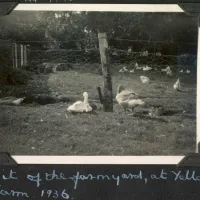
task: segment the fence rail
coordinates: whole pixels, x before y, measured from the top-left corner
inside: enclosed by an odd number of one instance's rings
[[[101,62],[98,44],[98,40],[97,36],[92,38],[86,38],[78,40],[54,41],[55,40],[41,41],[19,41],[15,42],[4,40],[0,40],[0,64],[3,66],[13,66],[11,67],[16,68],[33,63],[34,65],[41,64],[45,62],[64,63],[83,63],[88,64],[99,63]],[[193,43],[187,43],[163,41],[132,40],[116,38],[108,38],[110,63],[114,64],[127,65],[135,65],[136,62],[140,65],[159,66],[163,67],[168,65],[194,67],[196,66],[197,53],[197,44]]]
[[[20,44],[16,43],[11,42],[13,41],[4,40],[0,40],[0,62],[1,66],[7,67],[11,67],[16,68],[20,67],[24,65],[27,65],[28,61],[27,52],[28,48],[27,45]]]

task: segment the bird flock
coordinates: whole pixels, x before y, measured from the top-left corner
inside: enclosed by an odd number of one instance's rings
[[[149,65],[139,66],[137,62],[135,64],[135,68],[134,66],[133,68],[129,70],[127,66],[122,66],[124,67],[120,69],[119,72],[120,73],[127,73],[127,72],[132,74],[133,73],[137,70],[149,71],[151,70],[160,71],[156,68],[152,69],[154,68],[147,66]],[[159,70],[162,72],[166,73],[166,75],[171,76],[173,75],[172,71],[170,67],[171,66],[167,66],[166,68]],[[189,69],[185,70],[181,69],[180,72],[180,73],[184,73],[185,72],[186,74],[190,74],[192,72]]]
[[[135,108],[142,105],[146,104],[145,102],[140,99],[138,94],[136,94],[133,90],[127,89],[126,89],[120,84],[117,88],[116,100],[119,105],[121,106],[125,113],[126,114],[127,113],[127,109],[131,109],[132,110],[132,114],[134,114]],[[88,92],[84,92],[83,95],[84,100],[82,101],[77,101],[71,105],[67,108],[67,111],[77,113],[87,113],[92,112],[94,108],[89,103],[88,96]],[[178,80],[174,83],[173,88],[176,91],[181,91],[181,85],[179,77]],[[146,84],[150,82],[150,79],[146,76],[140,76],[140,80],[142,84]],[[143,67],[139,67],[137,63],[135,65],[136,70],[137,69],[143,69],[143,71],[147,71],[152,70],[152,68],[147,66]],[[171,75],[172,71],[168,65],[166,68],[161,70],[161,71],[166,73],[167,75]],[[17,105],[21,104],[21,102],[25,99],[23,98],[19,98],[21,99],[12,100],[12,104]],[[126,66],[120,71],[127,72],[128,72],[128,70]],[[133,69],[129,71],[131,72],[129,73],[133,73],[135,69]],[[184,72],[189,73],[191,72],[188,69]],[[179,72],[184,73],[183,69]]]
[[[126,115],[127,109],[131,109],[133,114],[136,107],[146,104],[146,103],[139,98],[138,94],[137,94],[133,91],[129,89],[126,89],[120,84],[117,88],[116,100],[118,104],[122,107]],[[88,98],[88,93],[86,92],[83,93],[84,101],[78,101],[68,107],[67,111],[72,112],[80,113],[87,112],[85,113],[92,112],[93,108],[92,107],[89,103]],[[178,80],[174,83],[173,88],[176,91],[181,91],[181,85],[179,77]],[[150,79],[146,76],[140,76],[140,79],[142,84],[146,84],[150,82]],[[164,72],[168,75],[172,75],[172,71],[168,65],[165,69],[162,69],[162,72]],[[135,68],[138,69],[143,69],[143,71],[148,71],[152,69],[151,67],[146,66],[142,68],[139,67],[137,63],[136,64]],[[127,72],[128,72],[128,70],[126,66],[120,71]],[[130,74],[134,72],[134,69],[130,70]],[[187,69],[186,73],[190,73],[189,69],[188,71]],[[183,70],[180,71],[183,72]]]

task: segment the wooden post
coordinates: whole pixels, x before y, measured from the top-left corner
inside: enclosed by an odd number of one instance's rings
[[[22,44],[20,45],[21,49],[20,47],[21,53],[21,61],[20,66],[23,66],[24,64],[24,50],[22,49],[24,49]]]
[[[18,68],[18,59],[17,48],[17,44],[15,42],[14,46],[14,50],[15,64],[15,68]]]
[[[102,96],[101,89],[100,87],[97,87],[99,98],[101,104],[103,104],[103,100]]]
[[[198,14],[198,36],[197,45],[198,43],[197,52],[197,77],[198,77],[200,76],[200,67],[199,69],[200,63],[200,14]],[[200,153],[199,150],[200,152],[200,143],[199,145],[200,141],[200,134],[198,134],[200,130],[200,124],[198,123],[197,122],[197,127],[196,132],[197,130],[196,149],[196,153]],[[197,120],[200,119],[200,108],[198,105],[197,108]],[[200,95],[198,91],[197,93],[197,103],[199,103],[200,101]],[[197,85],[200,85],[200,79],[198,78],[197,79]]]
[[[12,45],[12,57],[13,69],[15,68],[15,47],[13,43]]]
[[[101,58],[101,62],[103,79],[103,108],[105,112],[113,112],[113,103],[112,86],[112,82],[110,73],[109,68],[109,62],[108,49],[107,34],[105,33],[98,33],[99,45],[100,54]]]
[[[27,47],[28,46],[24,45],[24,65],[27,65]]]

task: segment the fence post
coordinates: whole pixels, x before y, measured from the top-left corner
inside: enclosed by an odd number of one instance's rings
[[[14,50],[15,64],[15,68],[18,68],[18,61],[17,48],[17,43],[14,43]]]
[[[28,46],[24,45],[24,65],[27,65],[27,47]]]
[[[12,44],[12,57],[13,69],[15,68],[15,47],[13,42]]]
[[[24,56],[23,45],[22,44],[20,45],[21,49],[20,47],[21,52],[20,50],[21,54],[21,62],[20,66],[23,66],[24,64]]]
[[[198,14],[197,26],[198,30],[198,34],[197,45],[198,43],[197,48],[197,69],[196,67],[197,73],[197,77],[199,77],[200,73],[200,68],[199,70],[200,62],[200,55],[199,57],[200,49],[200,14]],[[196,146],[196,153],[200,153],[200,135],[198,134],[197,133]],[[198,93],[197,98],[197,102],[199,102],[200,100],[200,96]],[[197,81],[197,85],[200,84],[200,80],[198,78]],[[200,109],[197,105],[197,113],[199,113]],[[197,122],[197,130],[198,130],[200,126]]]
[[[109,67],[109,62],[108,49],[107,34],[105,33],[98,33],[99,47],[100,54],[101,58],[101,62],[103,79],[103,108],[105,112],[113,112],[113,103],[112,86],[112,82]]]
[[[103,104],[103,100],[102,96],[101,89],[100,87],[97,87],[97,89],[99,97],[100,103]]]

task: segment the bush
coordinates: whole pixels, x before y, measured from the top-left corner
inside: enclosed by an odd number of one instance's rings
[[[0,84],[7,85],[13,85],[22,84],[26,84],[31,77],[31,73],[28,72],[22,69],[16,68],[17,69],[7,68],[2,68],[4,69],[0,69]]]

